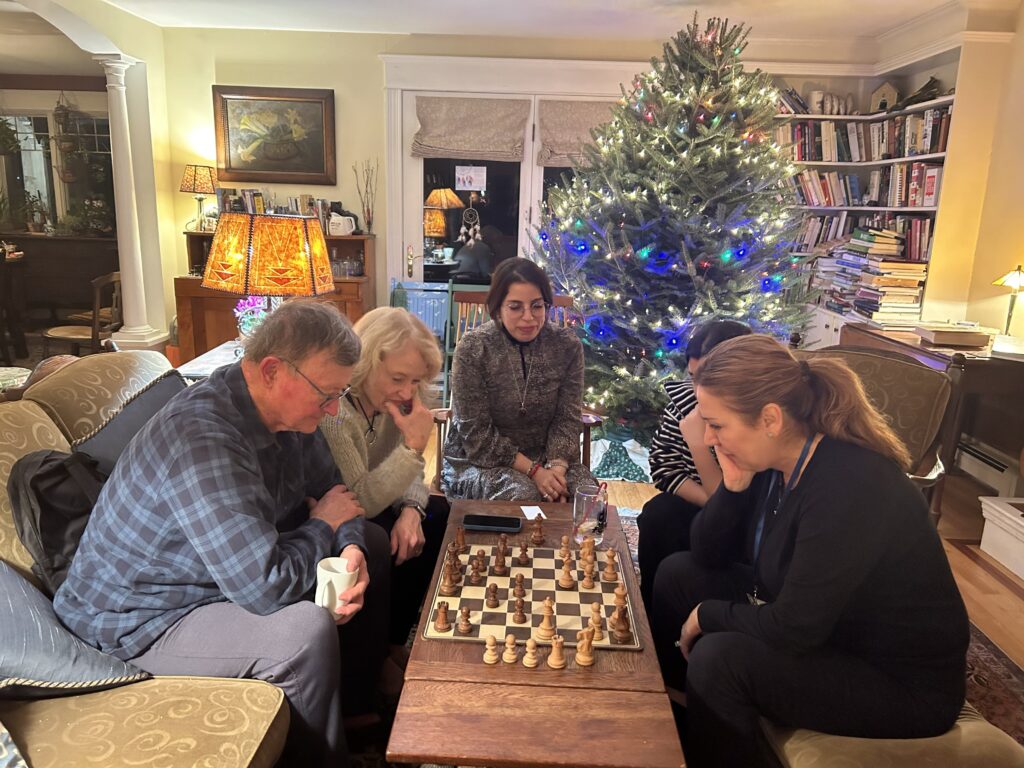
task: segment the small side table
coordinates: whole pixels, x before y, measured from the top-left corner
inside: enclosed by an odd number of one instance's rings
[[[1024,580],[1024,497],[981,497],[982,510],[985,521],[980,548],[1018,576]]]
[[[178,371],[188,380],[197,381],[207,377],[218,368],[235,362],[240,359],[243,353],[242,344],[236,339],[221,344],[186,363],[178,367]]]

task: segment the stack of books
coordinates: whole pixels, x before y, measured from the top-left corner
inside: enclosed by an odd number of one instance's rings
[[[913,328],[920,317],[922,287],[927,271],[927,263],[903,258],[906,237],[894,230],[856,229],[846,247],[853,252],[852,258],[861,264],[859,279],[852,302],[854,313],[872,326],[888,328]]]

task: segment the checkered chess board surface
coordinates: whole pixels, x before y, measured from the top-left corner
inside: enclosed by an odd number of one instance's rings
[[[468,567],[454,596],[440,596],[440,575],[433,596],[430,613],[423,635],[428,639],[460,640],[483,643],[489,635],[494,635],[500,648],[508,634],[514,635],[521,646],[532,636],[539,645],[551,645],[550,641],[539,640],[535,631],[543,619],[542,606],[545,597],[551,597],[554,602],[556,633],[563,636],[565,647],[576,646],[576,633],[589,624],[593,602],[600,601],[605,622],[603,639],[594,643],[594,647],[628,650],[641,650],[636,631],[636,625],[630,599],[627,604],[631,630],[631,642],[620,644],[614,641],[607,626],[607,621],[614,611],[614,589],[622,583],[621,554],[618,550],[615,565],[616,581],[605,581],[601,577],[605,567],[604,548],[596,552],[595,587],[589,590],[582,587],[584,573],[578,561],[578,551],[572,551],[574,587],[564,590],[557,583],[562,571],[562,561],[556,548],[528,548],[529,566],[520,566],[517,561],[519,549],[517,544],[506,558],[507,575],[498,576],[492,572],[497,546],[486,547],[472,546],[470,553],[460,555],[460,562]],[[524,577],[524,610],[527,621],[521,625],[513,622],[516,598],[512,595],[516,577],[520,572]],[[469,562],[480,549],[484,550],[485,578],[479,586],[469,585]],[[450,629],[442,634],[434,626],[439,601],[447,601]],[[462,607],[470,608],[471,633],[463,635],[457,631]],[[486,608],[486,587],[490,584],[497,584],[498,608]]]

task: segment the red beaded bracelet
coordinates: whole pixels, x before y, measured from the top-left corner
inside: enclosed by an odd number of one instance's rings
[[[528,474],[528,479],[533,479],[538,470],[542,468],[542,465],[538,462],[539,463],[534,463],[530,470]]]

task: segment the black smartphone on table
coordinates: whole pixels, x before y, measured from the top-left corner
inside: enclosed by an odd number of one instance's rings
[[[522,518],[510,516],[474,514],[465,514],[462,524],[466,530],[489,532],[508,532],[515,533],[520,531],[522,526]]]

